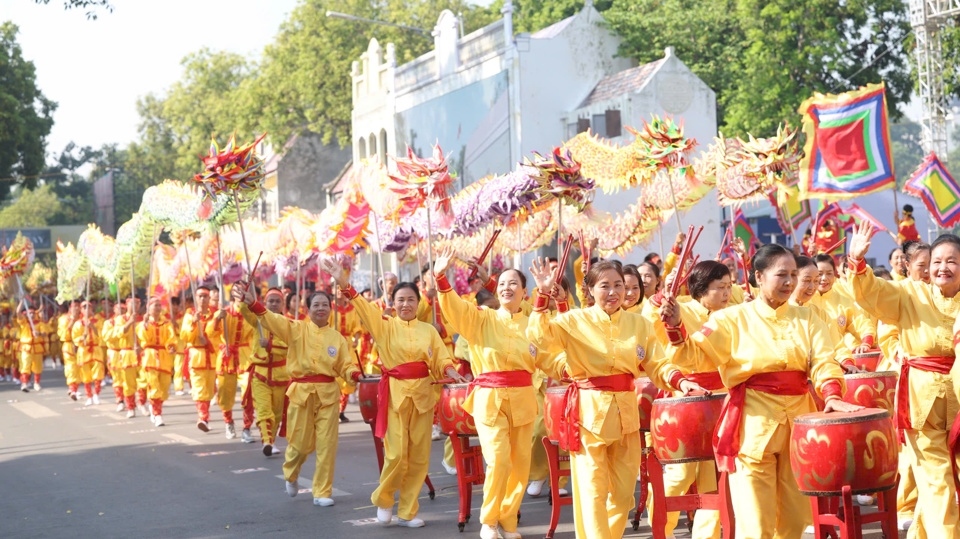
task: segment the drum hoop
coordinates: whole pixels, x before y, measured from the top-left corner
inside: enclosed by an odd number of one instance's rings
[[[849,374],[844,375],[845,379],[854,379],[885,378],[892,377],[896,378],[898,374],[894,371],[877,371],[875,372],[864,372]]]
[[[851,356],[855,359],[863,358],[874,357],[882,355],[882,351],[876,349],[876,351],[854,354]]]
[[[470,384],[468,383],[459,383],[455,384],[443,384],[442,388],[459,389],[464,389],[468,388]]]
[[[366,375],[358,380],[361,383],[379,383],[381,379],[381,375]]]
[[[864,494],[869,494],[877,492],[884,492],[892,489],[896,487],[896,483],[892,485],[888,485],[877,488],[857,489],[851,490],[851,494],[856,495]],[[838,496],[842,495],[842,491],[810,491],[801,489],[800,492],[807,496]]]
[[[564,386],[556,386],[550,387],[546,389],[546,393],[565,393],[567,389],[567,385],[562,385]]]
[[[825,419],[821,416],[815,419],[811,418],[807,419],[798,417],[793,420],[794,424],[822,426],[825,425],[838,425],[860,423],[870,420],[892,418],[890,412],[884,409],[877,409],[877,412],[866,415],[851,417],[847,414],[843,413],[838,413],[835,415],[841,416],[836,419]]]
[[[715,460],[715,456],[708,457],[693,457],[674,459],[656,459],[662,464],[680,464],[694,462],[712,461]]]
[[[706,395],[686,397],[669,397],[656,399],[653,403],[655,407],[659,402],[661,405],[670,404],[676,404],[700,402],[722,399],[726,397],[728,393],[722,393],[718,394],[716,393],[711,395]]]

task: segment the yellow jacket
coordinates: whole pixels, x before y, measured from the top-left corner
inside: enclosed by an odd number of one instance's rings
[[[656,338],[655,331],[648,320],[637,314],[619,311],[609,316],[598,304],[585,309],[577,309],[558,314],[552,321],[549,313],[535,311],[531,314],[526,334],[533,344],[542,350],[564,349],[566,354],[557,358],[556,372],[565,372],[575,380],[620,374],[630,374],[635,378],[641,376],[641,368],[660,389],[673,389],[669,383],[670,376],[678,369],[665,363],[663,351]],[[639,430],[639,414],[635,392],[581,391],[580,396],[580,425],[598,436],[608,414],[617,404],[622,435]]]
[[[831,290],[824,294],[817,292],[811,299],[808,304],[817,306],[839,328],[842,339],[848,334],[854,337],[853,341],[846,341],[848,346],[854,347],[864,341],[876,343],[875,335],[876,331],[871,322],[871,318],[858,309],[852,297],[845,293],[842,288],[835,285]],[[838,278],[837,283],[842,282]]]
[[[264,310],[263,314],[255,315],[245,304],[241,304],[239,309],[244,317],[254,316],[260,321],[263,328],[288,344],[287,367],[291,381],[286,393],[291,403],[298,406],[304,406],[310,394],[316,394],[322,406],[338,404],[340,397],[340,386],[336,383],[322,383],[298,382],[296,379],[317,375],[341,378],[354,385],[353,376],[359,370],[349,345],[339,332],[328,326],[319,327],[309,319],[295,320]]]
[[[667,353],[672,356],[691,346],[696,346],[716,362],[725,387],[730,388],[745,382],[755,374],[788,371],[805,371],[820,393],[825,383],[836,380],[844,387],[843,371],[834,359],[828,328],[813,310],[785,303],[775,310],[760,298],[752,302],[727,308],[713,313],[699,331],[692,333],[683,345],[669,348]],[[771,437],[780,424],[790,426],[796,416],[815,411],[815,406],[810,395],[778,395],[747,389],[743,415],[740,452],[752,458],[760,459]]]
[[[290,378],[287,366],[288,354],[288,344],[273,332],[264,328],[264,338],[267,342],[266,347],[262,346],[259,336],[255,336],[253,343],[253,356],[252,361],[254,368],[254,374],[269,385],[276,386],[286,385]],[[259,320],[249,309],[241,308],[240,310],[246,322],[251,326],[255,326]]]
[[[154,370],[173,374],[173,355],[169,352],[168,347],[175,347],[177,340],[173,326],[168,319],[164,318],[159,323],[145,320],[136,324],[136,334],[143,351],[143,366],[146,371]]]
[[[71,332],[71,338],[77,350],[77,361],[78,365],[83,365],[96,359],[96,349],[102,346],[101,337],[101,323],[96,318],[92,318],[94,322],[93,327],[89,328],[85,326],[84,319],[80,318],[74,322]]]
[[[227,315],[223,321],[216,319],[221,311],[217,310],[206,324],[205,329],[206,337],[216,346],[217,368],[218,374],[234,374],[246,370],[250,364],[253,352],[252,347],[255,332],[253,326],[245,323],[242,314],[232,305],[225,309]],[[225,343],[224,333],[224,322],[225,322],[229,343]]]
[[[72,341],[72,335],[71,333],[73,321],[70,317],[68,313],[60,315],[58,319],[57,328],[57,335],[62,344],[62,353],[66,356],[74,357],[76,353],[76,348]]]
[[[186,352],[189,358],[189,366],[191,370],[214,370],[216,353],[212,343],[209,339],[204,343],[206,323],[211,319],[211,314],[200,314],[192,311],[185,314],[181,325],[180,338],[184,343]]]
[[[104,340],[108,339],[112,340],[115,347],[118,351],[117,358],[117,366],[122,369],[134,367],[138,366],[137,355],[134,349],[136,344],[135,334],[138,316],[129,328],[124,327],[130,319],[130,313],[112,318],[113,324],[109,332],[104,328],[103,332]]]

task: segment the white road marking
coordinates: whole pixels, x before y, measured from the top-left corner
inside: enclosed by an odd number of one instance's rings
[[[163,434],[164,438],[165,437],[180,443],[187,445],[202,445],[202,442],[179,434],[171,433]]]
[[[35,419],[60,416],[60,414],[47,407],[37,403],[29,401],[23,402],[14,402],[10,403],[10,406],[31,418]]]
[[[345,523],[349,523],[355,526],[362,526],[374,524],[378,524],[378,518],[368,518],[366,519],[352,520],[342,521]]]
[[[237,470],[232,470],[232,473],[237,474],[243,474],[255,472],[260,471],[267,471],[269,470],[267,468],[259,467],[256,468],[252,468]]]

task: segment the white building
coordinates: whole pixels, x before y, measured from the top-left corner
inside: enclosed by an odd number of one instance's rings
[[[663,59],[640,66],[616,54],[621,40],[606,27],[604,20],[589,1],[579,13],[535,33],[513,35],[512,4],[508,1],[502,10],[503,18],[466,36],[460,36],[457,18],[449,11],[442,12],[433,33],[435,50],[399,67],[392,43],[384,48],[374,39],[352,68],[354,161],[371,156],[404,155],[408,145],[421,155],[428,155],[432,143],[439,142],[463,186],[491,173],[507,173],[534,150],[544,154],[587,127],[621,145],[633,139],[622,127],[639,127],[654,114],[671,116],[685,124],[685,133],[702,143],[697,151],[704,151],[717,132],[715,94],[668,49]],[[720,212],[713,192],[683,217],[684,224],[705,224],[697,251],[716,252],[721,239]],[[641,194],[637,189],[613,195],[597,194],[596,209],[614,213],[625,209]],[[663,233],[668,249],[677,231],[673,220],[664,224]],[[636,263],[646,250],[659,250],[656,240],[646,249],[639,249],[625,258]]]

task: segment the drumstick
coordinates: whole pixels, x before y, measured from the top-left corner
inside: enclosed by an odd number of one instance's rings
[[[495,229],[490,239],[486,245],[479,258],[477,259],[476,266],[472,268],[468,276],[468,281],[476,276],[480,265],[482,265],[494,244],[501,231],[499,228]]]
[[[678,288],[681,272],[689,255],[690,245],[690,240],[692,239],[694,226],[689,224],[685,242],[680,255],[677,267],[677,278],[671,283],[670,292],[671,296],[676,296]]]
[[[590,250],[588,249],[584,240],[583,232],[582,229],[578,231],[579,246],[584,260],[586,264],[586,269],[588,273],[591,266],[591,258],[592,258]]]
[[[567,242],[563,249],[559,264],[555,273],[555,281],[558,285],[562,278],[568,258],[571,245],[572,247],[573,237],[571,233],[568,237]]]
[[[455,380],[451,379],[447,378],[447,379],[436,380],[436,381],[431,382],[431,385],[435,385],[452,384],[459,383]]]
[[[825,254],[829,254],[845,243],[846,239],[845,237],[838,242],[829,248],[824,251]]]
[[[359,354],[354,350],[355,355],[357,363],[361,377],[364,377],[364,373],[361,360]]]
[[[680,284],[678,288],[685,286],[689,278],[691,272],[687,270],[681,280]],[[691,268],[697,264],[701,256],[698,255],[694,257],[692,263]]]

